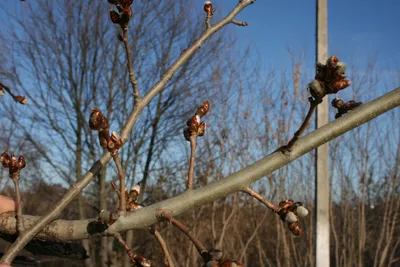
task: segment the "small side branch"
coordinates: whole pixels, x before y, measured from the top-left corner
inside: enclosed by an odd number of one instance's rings
[[[152,226],[150,229],[150,232],[154,235],[161,247],[163,251],[164,257],[164,265],[167,267],[174,267],[174,263],[168,249],[168,247],[165,241],[158,230],[157,230],[156,226]]]
[[[232,23],[238,26],[248,26],[248,23],[244,21],[243,22],[241,21],[235,20],[233,19],[231,23]]]
[[[189,140],[190,140],[191,153],[190,158],[188,174],[188,178],[187,189],[192,189],[193,187],[193,178],[195,161],[195,157],[196,143],[197,135],[192,135]]]
[[[188,228],[179,221],[172,216],[170,211],[165,209],[163,210],[159,210],[158,213],[158,217],[166,220],[176,227],[186,235],[191,241],[195,246],[199,253],[203,258],[208,256],[208,251],[200,241],[191,234]]]
[[[275,205],[272,203],[264,199],[258,192],[254,191],[251,187],[247,187],[246,190],[241,191],[253,197],[263,204],[272,211],[276,213],[278,213],[280,209],[280,207]]]
[[[289,142],[284,148],[284,151],[288,151],[288,152],[292,151],[292,149],[294,145],[299,138],[304,132],[309,125],[313,114],[314,113],[317,106],[321,103],[322,103],[322,99],[318,98],[309,97],[310,107],[308,112],[302,124],[298,130],[299,131],[296,131],[293,137]]]
[[[126,213],[126,205],[125,190],[126,192],[125,185],[125,176],[121,162],[117,152],[116,153],[112,153],[112,156],[115,163],[118,171],[118,175],[120,184],[119,197],[119,214],[121,215],[125,215]]]
[[[136,104],[140,99],[140,95],[139,91],[138,82],[134,73],[134,71],[132,59],[132,52],[129,45],[128,38],[128,27],[124,27],[123,29],[122,27],[123,34],[123,38],[122,38],[126,53],[127,59],[127,67],[129,75],[129,79],[133,89],[133,94],[135,102]]]
[[[129,247],[123,239],[120,233],[115,233],[114,236],[119,243],[123,246],[129,257],[133,265],[136,266],[138,265],[136,264],[141,264],[137,266],[149,267],[151,266],[151,264],[150,260],[146,259],[144,256],[135,254]]]

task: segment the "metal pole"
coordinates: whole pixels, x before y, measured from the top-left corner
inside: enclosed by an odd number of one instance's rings
[[[328,162],[329,158],[328,149],[328,144],[324,144],[316,149],[315,168],[315,205],[316,237],[315,243],[316,267],[329,267],[330,263],[330,243],[329,238],[330,232],[329,209],[329,167]],[[316,13],[317,22],[316,23],[316,56],[318,62],[325,63],[328,56],[328,47],[327,12],[327,0],[317,0]],[[323,102],[317,107],[316,116],[316,128],[323,126],[329,122],[329,112],[328,114],[329,100],[327,95]]]

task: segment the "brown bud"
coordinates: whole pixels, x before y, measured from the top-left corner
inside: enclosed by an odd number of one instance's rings
[[[145,267],[150,267],[151,265],[151,261],[145,258],[144,256],[140,255],[135,255],[134,258],[135,262],[142,265],[139,265]]]
[[[3,152],[0,157],[0,160],[4,168],[8,168],[10,164],[10,159],[9,155],[5,152]]]
[[[187,141],[190,141],[191,132],[189,128],[187,128],[189,127],[185,128],[183,132],[184,136]]]
[[[29,103],[28,102],[27,99],[23,96],[16,96],[15,95],[14,100],[20,103],[25,105]]]
[[[205,1],[204,4],[204,10],[207,14],[208,17],[209,15],[209,17],[213,15],[216,9],[211,7],[213,6],[212,5],[211,1]]]
[[[17,172],[19,170],[18,161],[16,157],[15,158],[14,154],[11,154],[10,162],[9,166],[9,170],[10,174]]]
[[[189,127],[191,132],[197,132],[198,130],[198,128],[200,124],[200,117],[197,115],[193,116],[190,120],[188,120],[187,124]]]
[[[303,232],[299,225],[299,224],[296,220],[296,222],[289,223],[288,226],[289,230],[296,236],[300,236],[302,233]]]
[[[120,16],[116,11],[112,10],[110,10],[110,15],[111,21],[115,24],[121,23],[120,22]]]
[[[197,130],[198,136],[203,136],[205,132],[206,128],[206,124],[205,122],[201,122],[198,128],[198,132]]]
[[[94,107],[91,111],[89,122],[89,125],[92,130],[108,129],[109,126],[108,121],[99,109],[95,108]]]
[[[110,139],[108,134],[109,133],[103,130],[100,130],[99,133],[99,139],[101,147],[106,148],[108,148],[109,143],[109,139]]]
[[[107,1],[111,4],[115,4],[114,5],[118,4],[119,0],[109,0]]]
[[[114,146],[112,147],[115,149],[119,149],[122,145],[123,144],[122,141],[121,137],[119,136],[117,132],[112,132],[111,138],[111,142],[112,141]]]
[[[197,110],[195,114],[200,116],[200,118],[206,115],[210,108],[210,104],[209,101],[207,101],[203,103]]]
[[[344,102],[343,100],[339,98],[336,98],[332,100],[331,105],[336,108],[338,109],[343,107],[344,106]]]
[[[128,7],[133,4],[133,0],[120,0],[120,5],[121,3],[122,7],[126,8],[124,7]]]
[[[293,200],[289,199],[287,200],[282,201],[279,203],[279,207],[280,207],[285,209],[293,205],[295,205],[295,202]]]
[[[26,163],[24,158],[21,154],[18,159],[18,167],[20,170],[26,167]]]
[[[328,58],[327,61],[327,67],[332,68],[330,67],[335,67],[336,65],[339,61],[339,60],[336,56],[332,56]]]

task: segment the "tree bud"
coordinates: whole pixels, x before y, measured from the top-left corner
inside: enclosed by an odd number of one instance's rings
[[[114,10],[110,10],[110,18],[113,23],[116,24],[120,23],[120,15]]]
[[[201,122],[198,128],[198,136],[203,136],[205,132],[206,128],[206,124],[205,122]]]
[[[189,128],[187,128],[189,127],[185,128],[183,132],[184,136],[187,141],[190,141],[191,132]]]
[[[18,159],[18,166],[19,170],[20,170],[26,167],[26,163],[24,158],[21,154]]]
[[[13,155],[15,154],[11,154],[9,166],[9,173],[11,174],[17,172],[19,170],[19,166],[17,158]]]
[[[289,230],[296,236],[300,236],[302,233],[302,229],[300,227],[298,222],[297,221],[295,222],[289,223],[288,226]]]
[[[26,96],[16,96],[15,95],[14,100],[20,103],[25,105],[29,103],[28,102],[26,98],[24,97]]]
[[[296,210],[297,211],[297,215],[301,217],[306,217],[308,215],[309,211],[303,206],[298,206]]]
[[[205,1],[204,4],[204,10],[207,14],[207,16],[212,16],[214,14],[215,10],[215,8],[212,8],[212,4],[211,1]]]
[[[210,108],[210,104],[209,101],[204,102],[201,106],[200,106],[196,112],[197,113],[195,114],[200,116],[200,118],[206,115]]]
[[[5,152],[3,152],[0,157],[0,160],[4,168],[8,168],[10,164],[10,159],[9,155]]]

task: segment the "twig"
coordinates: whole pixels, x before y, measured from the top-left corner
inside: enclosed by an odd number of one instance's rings
[[[15,187],[16,200],[16,204],[17,222],[17,229],[19,234],[22,234],[24,231],[24,224],[22,210],[22,204],[20,191],[19,186],[20,172],[18,171],[13,174],[12,174],[11,178],[13,182]]]
[[[174,264],[171,256],[169,252],[168,247],[165,241],[158,230],[157,230],[155,226],[154,225],[150,228],[150,232],[154,235],[161,247],[163,251],[164,257],[164,262],[166,267],[174,267]]]
[[[211,18],[211,16],[206,15],[205,23],[206,25],[206,29],[208,30],[211,26],[211,22],[210,24]]]
[[[231,20],[245,8],[254,3],[254,0],[248,0],[240,2],[232,9],[230,13],[215,25],[201,35],[198,40],[194,42],[192,46],[187,49],[166,72],[162,77],[135,106],[128,118],[126,123],[121,132],[121,137],[124,143],[128,140],[128,135],[131,131],[137,120],[139,115],[146,106],[157,94],[161,92],[174,75],[195,53],[203,44],[222,28],[231,22]],[[0,262],[8,264],[14,259],[22,248],[47,225],[57,218],[68,204],[88,185],[111,159],[110,153],[106,152],[91,168],[82,178],[78,179],[78,182],[72,185],[71,189],[67,191],[63,198],[57,202],[53,210],[50,211],[35,222],[33,226],[26,230],[23,236],[19,236],[17,240],[10,246],[8,250],[1,259]]]
[[[238,26],[248,26],[248,23],[244,21],[242,21],[244,22],[233,19],[231,23],[232,23]]]
[[[203,258],[208,256],[208,251],[198,239],[193,236],[190,232],[188,228],[179,221],[172,216],[170,211],[165,209],[163,209],[158,211],[157,215],[162,218],[163,218],[168,221],[182,231],[192,242],[195,246],[199,253]]]
[[[263,204],[272,211],[276,213],[279,212],[280,208],[281,207],[277,206],[270,202],[264,199],[258,192],[254,191],[251,187],[247,187],[246,190],[242,190],[242,192],[244,192],[253,197]]]
[[[143,257],[143,256],[135,254],[129,247],[123,239],[120,233],[115,233],[114,236],[119,243],[123,246],[129,257],[134,266],[137,266],[136,264],[140,264],[139,266],[148,267],[150,266],[150,261]]]
[[[125,190],[126,192],[125,185],[125,176],[120,159],[116,150],[112,155],[114,161],[116,165],[118,171],[118,175],[120,184],[119,203],[119,214],[121,215],[125,215],[126,213],[126,205]]]
[[[191,152],[189,165],[188,176],[187,188],[188,190],[193,188],[193,178],[195,161],[195,157],[196,143],[197,135],[191,135],[189,140],[190,142]]]
[[[310,106],[309,110],[302,124],[298,130],[298,131],[295,132],[293,137],[285,147],[284,145],[284,151],[288,151],[288,152],[292,151],[293,146],[299,138],[303,133],[308,126],[311,120],[313,114],[316,108],[322,101],[322,99],[316,98],[315,99],[311,97],[309,98]]]
[[[129,45],[128,38],[128,27],[124,27],[123,29],[122,27],[123,35],[123,41],[126,53],[127,59],[127,66],[129,75],[129,79],[133,89],[133,94],[135,102],[135,105],[140,99],[140,95],[138,86],[138,82],[134,73],[134,71],[132,59],[132,53]]]

